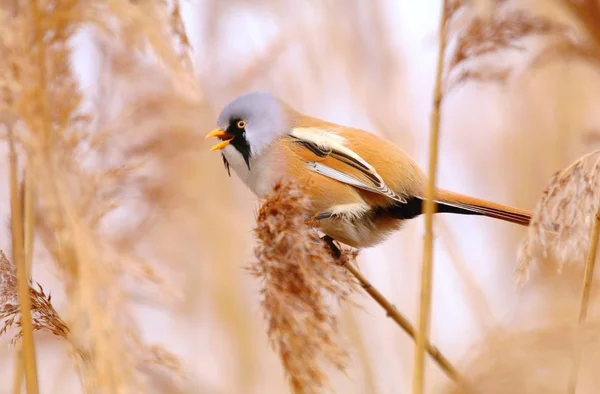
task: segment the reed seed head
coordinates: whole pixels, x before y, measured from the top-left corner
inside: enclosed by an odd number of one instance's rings
[[[522,282],[528,279],[532,268],[540,268],[552,261],[559,273],[565,264],[580,264],[583,269],[590,246],[590,240],[591,230],[600,206],[600,151],[596,151],[582,157],[563,170],[556,173],[545,190],[536,207],[528,230],[528,234],[520,248],[519,255],[519,265],[516,271],[517,279]]]
[[[261,282],[261,301],[268,327],[267,333],[274,348],[279,354],[294,393],[321,392],[327,388],[327,379],[322,366],[322,361],[328,361],[342,371],[345,367],[347,352],[340,344],[338,319],[328,301],[347,300],[356,285],[348,273],[333,257],[316,232],[305,224],[310,211],[310,201],[301,186],[294,182],[279,182],[259,210],[255,232],[257,240],[255,251],[257,260],[250,266],[250,270]],[[346,254],[341,258],[346,260],[350,256]]]

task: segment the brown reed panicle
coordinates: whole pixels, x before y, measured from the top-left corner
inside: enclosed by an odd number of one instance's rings
[[[558,2],[574,20],[574,35],[562,35],[560,40],[556,43],[540,53],[534,60],[533,64],[538,65],[558,57],[565,59],[572,58],[578,58],[592,63],[596,67],[600,66],[600,3],[595,0],[563,0]]]
[[[317,232],[305,223],[310,214],[310,201],[304,191],[304,187],[293,181],[282,180],[274,188],[272,193],[260,207],[257,218],[257,226],[254,231],[257,241],[255,251],[256,261],[249,266],[250,272],[262,281],[261,302],[268,325],[267,333],[273,347],[279,354],[293,392],[298,393],[321,392],[329,386],[321,362],[328,361],[341,370],[345,369],[347,354],[339,342],[338,318],[327,303],[327,298],[346,302],[349,296],[358,286],[340,262],[335,260]],[[343,252],[342,263],[356,256],[351,252]]]
[[[600,3],[595,0],[563,0],[562,3],[568,11],[570,11],[577,20],[582,23],[584,30],[587,35],[587,43],[593,45],[596,58],[600,59]]]
[[[527,235],[519,250],[519,265],[515,273],[518,281],[522,283],[530,278],[531,269],[547,270],[551,264],[560,272],[565,264],[580,264],[583,269],[590,246],[591,231],[600,205],[600,151],[594,151],[583,156],[563,170],[556,172],[537,204]]]
[[[21,327],[17,293],[17,287],[16,268],[13,262],[7,258],[3,251],[0,250],[0,320],[4,321],[0,331],[0,336],[4,334],[14,325]],[[69,332],[69,328],[53,307],[51,300],[51,295],[45,293],[41,285],[37,283],[37,288],[30,283],[30,295],[32,307],[32,317],[34,330],[43,330],[48,331],[61,338],[67,339]],[[20,338],[22,333],[20,330],[10,342],[14,343]]]
[[[564,35],[567,27],[543,16],[535,15],[529,11],[514,8],[509,0],[489,0],[492,5],[491,12],[485,14],[474,12],[470,1],[459,0],[451,2],[451,20],[463,17],[465,12],[469,13],[466,27],[458,29],[455,35],[454,43],[451,56],[449,56],[448,72],[450,76],[445,88],[449,91],[457,86],[468,81],[489,82],[503,82],[511,76],[512,71],[510,67],[489,62],[485,63],[485,67],[477,63],[487,56],[497,54],[503,51],[524,49],[523,40],[528,37],[550,35]]]

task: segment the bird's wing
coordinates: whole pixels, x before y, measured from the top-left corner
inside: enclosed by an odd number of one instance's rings
[[[322,128],[294,128],[289,135],[292,141],[299,149],[295,149],[296,153],[307,163],[308,169],[327,177],[352,186],[361,189],[383,195],[401,203],[406,203],[406,199],[394,192],[384,181],[375,168],[355,152],[344,145],[345,138]]]

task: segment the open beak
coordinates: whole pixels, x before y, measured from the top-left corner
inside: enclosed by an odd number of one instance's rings
[[[218,143],[211,147],[211,151],[218,150],[222,149],[228,145],[233,138],[234,136],[221,129],[217,128],[219,129],[215,129],[206,135],[206,138],[216,137],[221,139],[221,142]]]

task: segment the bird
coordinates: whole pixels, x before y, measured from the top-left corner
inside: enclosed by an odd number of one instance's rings
[[[235,98],[224,106],[218,116],[215,129],[206,134],[206,138],[216,138],[220,141],[211,147],[211,151],[220,151],[224,165],[231,177],[231,168],[258,199],[266,198],[276,184],[285,179],[294,180],[304,185],[312,207],[311,223],[325,235],[326,241],[336,241],[355,248],[372,247],[386,240],[391,233],[400,229],[406,221],[416,218],[424,212],[424,206],[427,177],[412,158],[402,149],[384,137],[368,131],[334,123],[301,113],[279,98],[267,91],[251,91]],[[443,189],[436,189],[434,193],[435,213],[443,213],[484,216],[526,226],[531,222],[531,212]]]

